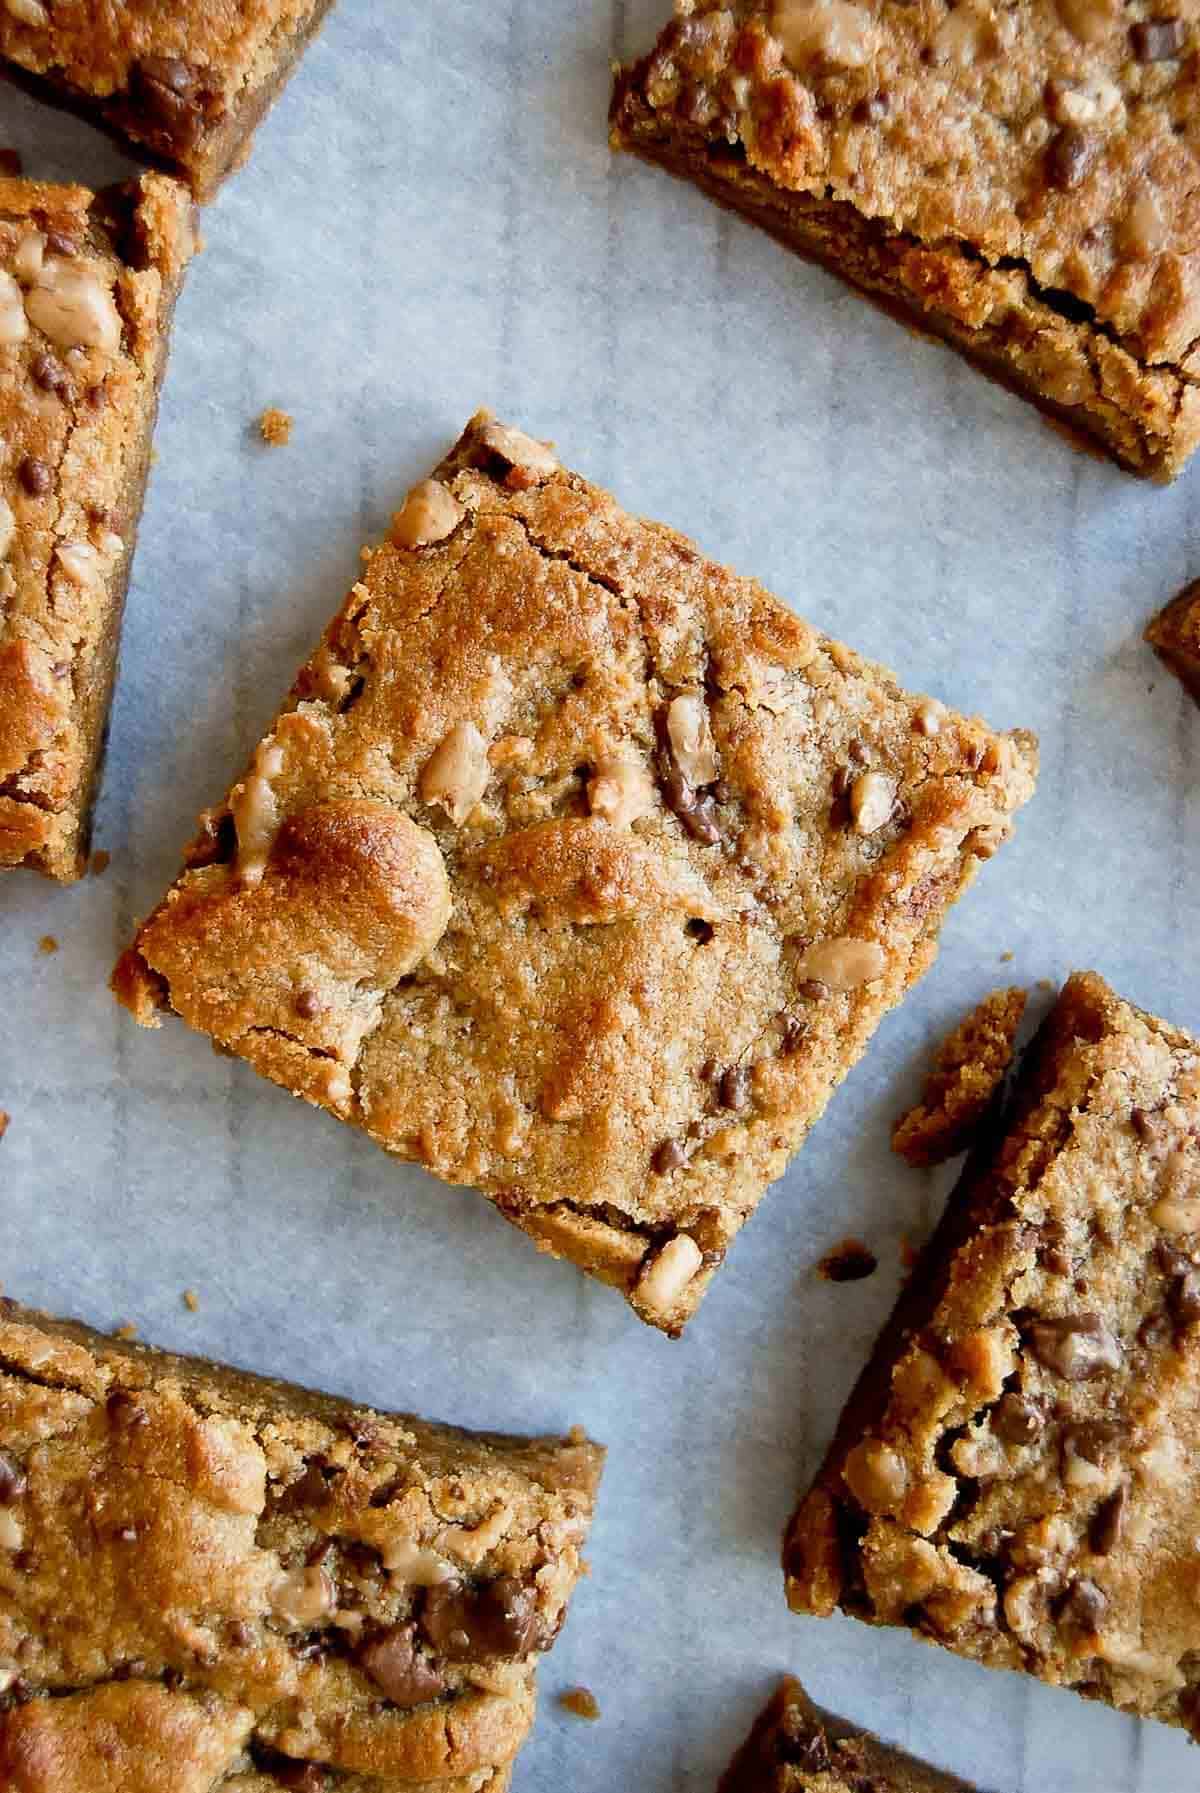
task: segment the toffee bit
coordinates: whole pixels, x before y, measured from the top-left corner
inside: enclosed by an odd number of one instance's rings
[[[600,1708],[594,1696],[589,1689],[581,1686],[564,1690],[558,1695],[559,1704],[577,1717],[590,1721],[598,1720],[600,1716]]]

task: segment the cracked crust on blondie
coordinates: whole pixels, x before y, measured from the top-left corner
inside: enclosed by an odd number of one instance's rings
[[[1016,1038],[1028,999],[1024,989],[1012,987],[991,992],[947,1037],[938,1049],[918,1104],[901,1118],[892,1134],[892,1148],[915,1168],[932,1167],[966,1150],[990,1110],[1012,1062]]]
[[[42,0],[9,0],[0,7],[0,72],[131,144],[146,157],[169,167],[186,179],[199,199],[209,200],[227,174],[246,159],[254,132],[322,23],[332,0],[239,0],[237,7],[188,4],[146,7],[42,4]]]
[[[171,311],[194,243],[192,203],[178,182],[152,174],[127,187],[104,193],[0,177],[0,867],[29,866],[63,882],[79,877],[86,859],[91,809],[103,745],[122,611],[149,460],[158,389],[165,366]]]
[[[534,1714],[536,1657],[554,1643],[579,1573],[604,1453],[582,1437],[530,1439],[467,1433],[106,1337],[0,1302],[0,1782],[14,1793],[208,1793],[295,1788],[312,1793],[500,1793]]]
[[[796,1679],[786,1676],[756,1721],[749,1736],[719,1784],[718,1793],[974,1793],[967,1784],[882,1743],[878,1739],[817,1708]]]
[[[1013,813],[1033,791],[1032,737],[1001,734],[900,689],[890,675],[802,622],[761,587],[705,560],[683,536],[630,516],[528,437],[479,414],[434,478],[416,488],[294,687],[291,701],[227,800],[208,813],[183,873],[116,969],[117,995],[145,1024],[171,1008],[259,1070],[452,1183],[474,1184],[541,1245],[624,1290],[641,1317],[673,1334],[683,1328],[740,1225],[794,1152],[886,1012],[932,961],[942,915],[1009,832]]]
[[[1200,1041],[1120,1000],[1094,972],[1069,979],[1022,1065],[1008,1116],[979,1147],[845,1410],[823,1468],[791,1521],[783,1551],[789,1598],[796,1611],[827,1615],[837,1608],[876,1624],[897,1625],[985,1664],[1023,1671],[1134,1713],[1200,1731],[1200,1620],[1196,1554],[1200,1402]]]
[[[1178,473],[1200,439],[1200,15],[1194,0],[1155,14],[1142,0],[1121,8],[1107,0],[1024,0],[1003,10],[980,0],[728,0],[676,0],[676,15],[649,56],[618,74],[611,115],[613,143],[685,177],[937,336],[1077,430],[1096,438],[1129,470],[1165,481]]]

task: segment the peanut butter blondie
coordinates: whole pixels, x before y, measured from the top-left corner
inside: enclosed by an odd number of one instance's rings
[[[1145,632],[1145,638],[1154,648],[1160,658],[1179,679],[1189,693],[1200,703],[1200,580],[1192,583],[1151,621]]]
[[[103,193],[0,177],[0,867],[27,865],[65,882],[79,876],[87,859],[90,812],[102,750],[124,602],[175,298],[194,245],[192,204],[184,188],[162,175],[148,175],[128,187]]]
[[[749,1737],[721,1781],[717,1793],[973,1793],[967,1784],[899,1752],[816,1707],[797,1680],[785,1677],[754,1725]]]
[[[239,4],[210,6],[182,0],[170,5],[106,5],[97,0],[66,6],[59,0],[0,0],[0,71],[129,143],[138,151],[184,176],[200,199],[210,198],[225,176],[248,156],[252,136],[327,14],[332,0],[239,0]]]
[[[324,1793],[501,1793],[534,1714],[536,1657],[553,1644],[578,1575],[604,1453],[579,1435],[531,1440],[462,1432],[106,1337],[0,1302],[0,1784],[11,1793],[252,1793],[284,1788]]]
[[[924,1086],[921,1101],[898,1122],[892,1137],[893,1149],[915,1167],[931,1167],[966,1150],[993,1103],[1012,1062],[1017,1032],[1026,1006],[1026,991],[1012,987],[991,992],[942,1042]]]
[[[1164,481],[1177,474],[1200,439],[1200,261],[1196,197],[1200,187],[1200,11],[1195,0],[1174,0],[1157,10],[1145,0],[1021,0],[1003,7],[975,0],[676,0],[676,16],[648,57],[618,75],[612,110],[613,142],[679,174],[955,347],[1054,415],[1098,439],[1129,470]]]
[[[1121,1001],[1095,973],[1071,977],[1021,1067],[1008,1119],[976,1151],[942,1222],[847,1406],[823,1468],[792,1520],[783,1549],[789,1596],[795,1610],[825,1615],[837,1608],[879,1625],[899,1625],[987,1665],[1019,1669],[1122,1709],[1200,1731],[1200,1612],[1196,1545],[1200,1515],[1200,1040]]]
[[[899,688],[889,674],[816,632],[755,583],[706,561],[682,535],[630,516],[531,438],[480,413],[433,477],[410,494],[240,781],[204,819],[181,876],[116,969],[116,993],[144,1024],[170,1009],[272,1078],[448,1181],[475,1185],[542,1246],[622,1289],[644,1320],[675,1334],[693,1312],[726,1248],[892,1006],[932,961],[942,915],[1005,837],[1034,784],[1032,738],[999,734]]]

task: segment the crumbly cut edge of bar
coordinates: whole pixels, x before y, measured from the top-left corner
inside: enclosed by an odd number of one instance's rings
[[[0,75],[39,99],[89,123],[149,164],[175,174],[188,183],[196,199],[204,204],[213,199],[226,178],[248,161],[256,131],[282,93],[309,45],[315,40],[335,0],[315,0],[311,12],[297,33],[277,32],[259,58],[255,73],[222,121],[201,136],[195,149],[170,148],[166,136],[156,132],[150,138],[122,121],[122,94],[100,98],[55,74],[0,56]],[[277,47],[277,56],[270,55],[270,46]]]
[[[107,742],[109,714],[118,661],[121,628],[149,471],[159,397],[169,355],[172,316],[195,245],[196,212],[183,187],[161,176],[146,176],[96,193],[97,205],[128,216],[127,226],[140,232],[146,266],[160,265],[164,281],[157,319],[155,359],[138,432],[128,451],[121,505],[128,520],[124,550],[106,583],[107,602],[102,627],[88,659],[80,665],[72,723],[89,746],[79,784],[64,805],[47,818],[47,839],[20,859],[5,861],[4,870],[25,866],[61,883],[76,882],[85,870],[90,846],[93,810],[97,798]],[[19,798],[5,798],[2,803],[25,807]]]
[[[1144,638],[1155,650],[1161,660],[1175,675],[1189,694],[1200,704],[1200,580],[1191,583],[1153,618],[1144,632]]]
[[[506,1219],[530,1235],[541,1249],[570,1261],[590,1274],[622,1290],[641,1319],[676,1338],[696,1310],[724,1254],[711,1253],[667,1309],[639,1299],[641,1277],[656,1260],[664,1238],[623,1220],[615,1209],[583,1209],[568,1200],[522,1206],[504,1199],[504,1191],[483,1190]],[[834,1054],[821,1107],[859,1058],[881,1018],[925,972],[936,955],[936,939],[945,915],[975,877],[979,861],[966,839],[954,854],[947,853],[937,889],[923,904],[906,952],[893,954],[884,977],[856,1011],[855,1034]],[[156,1026],[171,1005],[163,980],[139,952],[139,939],[171,899],[171,892],[141,925],[133,945],[121,956],[111,981],[115,995],[141,1025]],[[1003,736],[959,716],[959,723],[983,728],[1001,747],[1005,770],[993,788],[995,820],[1008,820],[1032,793],[1037,767],[1036,739],[1020,729]],[[460,471],[477,467],[481,434],[495,421],[487,410],[474,415],[456,444],[433,471],[433,477],[449,484]],[[633,527],[666,537],[703,559],[695,546],[663,525],[629,515]],[[563,467],[560,472],[607,503],[608,495]],[[870,933],[879,910],[861,911],[857,922]],[[755,586],[762,603],[784,609],[773,595]],[[783,1164],[760,1180],[754,1205]],[[799,1148],[808,1125],[795,1133],[788,1155]],[[892,674],[877,666],[872,669],[889,684],[896,684]],[[298,702],[296,686],[280,715]]]
[[[401,1413],[379,1412],[341,1399],[204,1360],[167,1353],[133,1341],[110,1338],[79,1322],[57,1319],[3,1298],[0,1302],[0,1374],[15,1381],[109,1405],[120,1400],[124,1412],[140,1392],[151,1396],[160,1389],[180,1398],[202,1424],[236,1421],[271,1439],[290,1422],[313,1421],[369,1449],[381,1426],[396,1427],[429,1474],[446,1475],[465,1462],[485,1476],[490,1463],[534,1489],[582,1503],[586,1529],[603,1469],[604,1450],[577,1432],[565,1438],[471,1432]],[[501,1793],[533,1715],[533,1674],[523,1689],[489,1699],[476,1694],[450,1708],[457,1712],[451,1743],[456,1760],[428,1781],[418,1764],[430,1755],[420,1736],[410,1774],[390,1765],[382,1774],[330,1768],[321,1785],[361,1793]],[[126,1751],[178,1719],[184,1734],[198,1723],[207,1695],[202,1677],[194,1689],[118,1675],[77,1689],[55,1689],[49,1704],[56,1719],[51,1733],[71,1732],[71,1703],[104,1696],[104,1718],[124,1734]],[[254,1758],[231,1763],[212,1788],[237,1787],[252,1793],[277,1785],[292,1786],[306,1759],[303,1754],[279,1756],[262,1740],[249,1712],[225,1698],[221,1722]],[[36,1695],[11,1710],[31,1715],[6,1722],[0,1699],[0,1769],[4,1768],[5,1750],[16,1751],[18,1765],[47,1745],[45,1732],[29,1728],[47,1702]],[[61,1793],[93,1793],[69,1779]],[[92,1724],[90,1707],[82,1714],[86,1736]]]
[[[785,1676],[755,1721],[749,1735],[720,1782],[716,1793],[858,1793],[869,1785],[873,1793],[975,1793],[967,1783],[887,1745],[873,1735],[816,1706],[797,1678]]]
[[[899,1120],[892,1135],[892,1149],[916,1169],[934,1166],[967,1149],[1001,1092],[1013,1058],[1017,1032],[1026,1007],[1027,991],[1014,987],[992,992],[954,1028],[937,1049],[918,1103]]]
[[[1146,364],[1091,318],[1078,318],[1079,302],[1041,289],[1027,269],[993,270],[966,243],[927,244],[858,213],[851,204],[784,189],[744,161],[723,138],[715,144],[696,128],[668,126],[646,101],[639,87],[649,58],[618,72],[611,110],[611,143],[695,185],[723,205],[758,224],[789,249],[841,276],[903,323],[950,344],[983,371],[1034,404],[1085,446],[1101,445],[1126,470],[1160,484],[1175,479],[1200,441],[1200,383],[1175,367]],[[1084,403],[1066,403],[1052,395],[1044,371],[1046,350],[1061,359],[1064,370],[1085,358],[1094,388]]]

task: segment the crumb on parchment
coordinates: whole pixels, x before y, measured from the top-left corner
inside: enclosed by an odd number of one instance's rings
[[[559,1696],[559,1704],[576,1716],[592,1722],[600,1718],[600,1706],[589,1689],[580,1686],[564,1690]]]
[[[286,446],[290,440],[294,420],[290,414],[276,407],[267,407],[261,414],[258,420],[259,431],[264,442],[271,446]]]

